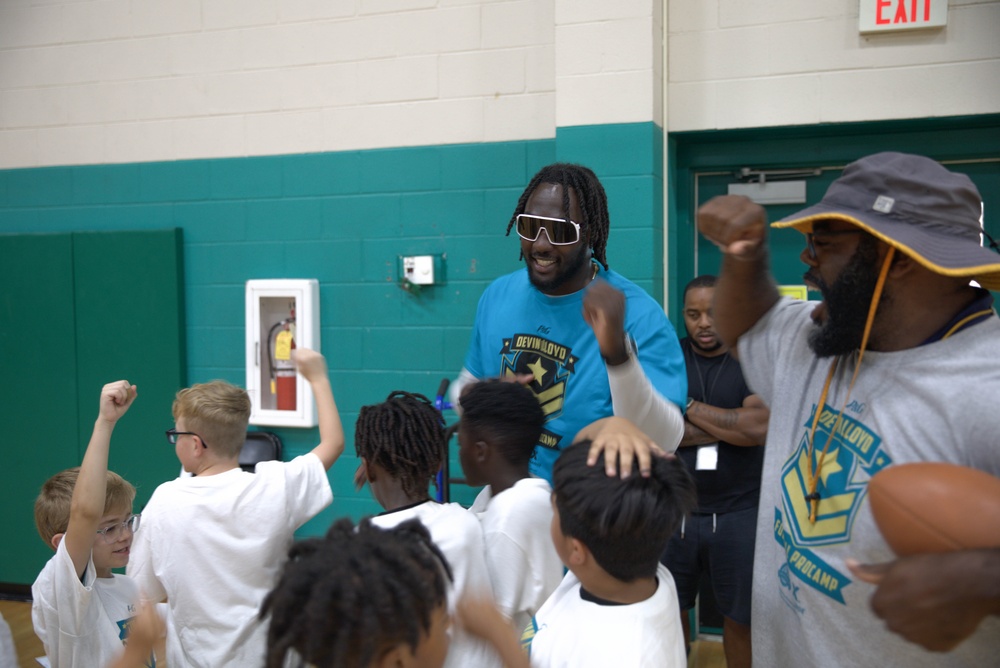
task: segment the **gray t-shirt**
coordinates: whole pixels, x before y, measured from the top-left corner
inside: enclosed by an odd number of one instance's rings
[[[1000,321],[996,316],[961,331],[944,340],[912,349],[890,353],[866,352],[836,435],[825,456],[819,486],[822,497],[815,525],[808,520],[807,479],[814,465],[806,456],[809,432],[831,360],[817,358],[806,343],[813,325],[809,316],[814,305],[785,298],[740,339],[739,355],[748,384],[771,407],[759,509],[753,589],[753,659],[759,666],[994,666],[1000,649],[1000,619],[989,616],[972,636],[947,655],[931,653],[891,632],[870,610],[871,585],[854,581],[844,562],[848,557],[870,564],[895,558],[875,526],[866,497],[869,477],[888,465],[917,461],[945,461],[976,468],[1000,476]],[[842,365],[834,377],[815,437],[815,459],[820,454],[846,400],[856,358]]]

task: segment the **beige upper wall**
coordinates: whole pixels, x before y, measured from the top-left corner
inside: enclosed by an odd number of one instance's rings
[[[857,34],[857,0],[771,0],[765,3],[734,0],[229,0],[0,0],[0,167],[163,160],[547,138],[560,126],[652,121],[676,131],[1000,112],[1000,39],[1000,1],[951,0],[947,29],[868,37]],[[669,79],[664,96],[663,62]]]
[[[185,0],[0,0],[0,167],[133,161],[306,152],[550,137],[555,133],[555,0]]]
[[[140,161],[307,152],[554,137],[557,126],[662,119],[662,4],[652,0],[219,0],[1,0],[0,5],[0,167]]]
[[[582,125],[655,121],[662,126],[663,54],[662,19],[666,2],[658,0],[555,0],[556,125],[560,127]]]
[[[668,126],[670,131],[789,125],[994,113],[1000,111],[1000,43],[996,36],[1000,24],[1000,1],[950,0],[947,28],[869,35],[858,34],[858,0],[771,0],[765,3],[740,0],[670,0],[668,16]]]

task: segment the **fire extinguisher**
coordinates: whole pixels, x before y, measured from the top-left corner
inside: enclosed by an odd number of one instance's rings
[[[294,304],[290,308],[290,317],[275,323],[270,329],[268,336],[268,347],[271,395],[276,395],[276,410],[296,410],[297,399],[296,392],[296,372],[291,356],[291,351],[296,348],[295,339],[295,313]]]

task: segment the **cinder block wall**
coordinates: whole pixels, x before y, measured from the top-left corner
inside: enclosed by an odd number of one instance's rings
[[[415,0],[310,2],[205,0],[81,0],[74,2],[11,0],[0,5],[0,167],[169,160],[549,138],[554,137],[554,0],[520,0],[505,2]]]
[[[502,234],[523,187],[538,168],[559,158],[589,162],[601,170],[612,204],[613,225],[608,253],[611,265],[657,295],[663,269],[645,249],[661,241],[662,220],[650,215],[655,206],[658,130],[649,123],[571,129],[561,139],[337,152],[319,154],[0,170],[0,232],[27,233],[42,231],[183,228],[189,383],[221,378],[244,384],[244,282],[256,278],[318,278],[320,286],[322,348],[329,361],[333,386],[348,434],[348,451],[330,474],[337,500],[303,531],[320,534],[334,518],[347,514],[357,517],[379,510],[366,489],[358,494],[350,484],[357,461],[353,454],[353,429],[358,409],[398,389],[433,395],[442,377],[453,378],[462,365],[478,298],[488,281],[519,266],[519,242]],[[445,254],[446,282],[413,296],[397,287],[397,255]],[[278,429],[290,457],[310,450],[318,440],[317,430]],[[470,502],[475,492],[456,487],[455,500]],[[153,491],[140,492],[139,505]],[[452,452],[453,470],[461,470]]]
[[[1000,1],[951,0],[948,29],[870,38],[856,35],[857,1],[747,3],[736,0],[391,0],[288,2],[280,0],[10,0],[0,4],[0,233],[181,227],[185,237],[188,381],[220,377],[242,383],[243,282],[249,278],[317,277],[321,284],[323,340],[349,433],[358,408],[400,388],[433,393],[440,379],[460,368],[476,300],[487,281],[518,266],[516,241],[500,236],[519,193],[535,169],[558,158],[593,166],[608,188],[613,224],[608,254],[612,265],[663,300],[663,132],[984,113],[1000,110],[996,80],[1000,47],[993,37]],[[447,283],[416,298],[395,287],[395,257],[415,253],[447,253]],[[337,514],[371,512],[375,504],[349,486],[354,463],[349,455],[332,474],[337,502],[305,532],[320,532]],[[313,446],[316,430],[280,430],[292,456]]]
[[[1000,44],[994,37],[1000,22],[1000,3],[995,0],[949,0],[947,28],[861,35],[858,31],[859,0],[824,0],[820,1],[776,0],[764,3],[739,0],[669,0],[668,4],[668,127],[671,132],[693,130],[743,128],[983,114],[1000,112],[1000,86],[994,85],[1000,75]]]

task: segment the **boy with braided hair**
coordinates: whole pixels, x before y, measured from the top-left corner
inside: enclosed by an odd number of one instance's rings
[[[359,478],[370,485],[373,496],[386,511],[371,520],[377,526],[390,529],[409,519],[419,519],[428,529],[434,541],[448,560],[454,575],[454,585],[449,598],[449,609],[453,610],[455,601],[466,593],[490,596],[491,587],[485,555],[482,529],[472,513],[455,503],[443,504],[431,500],[428,487],[442,464],[446,446],[445,432],[441,415],[428,398],[420,394],[394,391],[382,403],[361,407],[356,425],[355,446],[360,462]],[[498,665],[498,657],[487,645],[457,629],[445,665],[458,668],[473,666],[486,668]]]
[[[319,420],[320,443],[311,451],[288,462],[269,461],[258,464],[253,474],[239,468],[238,455],[245,440],[251,404],[246,391],[223,381],[195,385],[179,392],[173,406],[175,427],[166,434],[184,468],[195,475],[163,483],[154,492],[143,513],[144,529],[135,543],[128,571],[151,601],[167,600],[167,662],[172,668],[258,665],[265,649],[266,629],[257,619],[261,603],[277,577],[296,529],[332,502],[332,493],[326,472],[344,450],[344,434],[330,385],[326,362],[320,353],[301,347],[292,353],[297,368],[313,388]]]
[[[620,666],[658,668],[669,666],[681,668],[687,665],[681,627],[676,613],[678,602],[672,576],[658,561],[670,537],[696,503],[694,483],[679,459],[653,456],[649,475],[608,476],[602,452],[592,466],[587,464],[592,442],[584,439],[564,450],[554,466],[552,538],[555,548],[570,572],[533,618],[522,639],[534,667]]]

